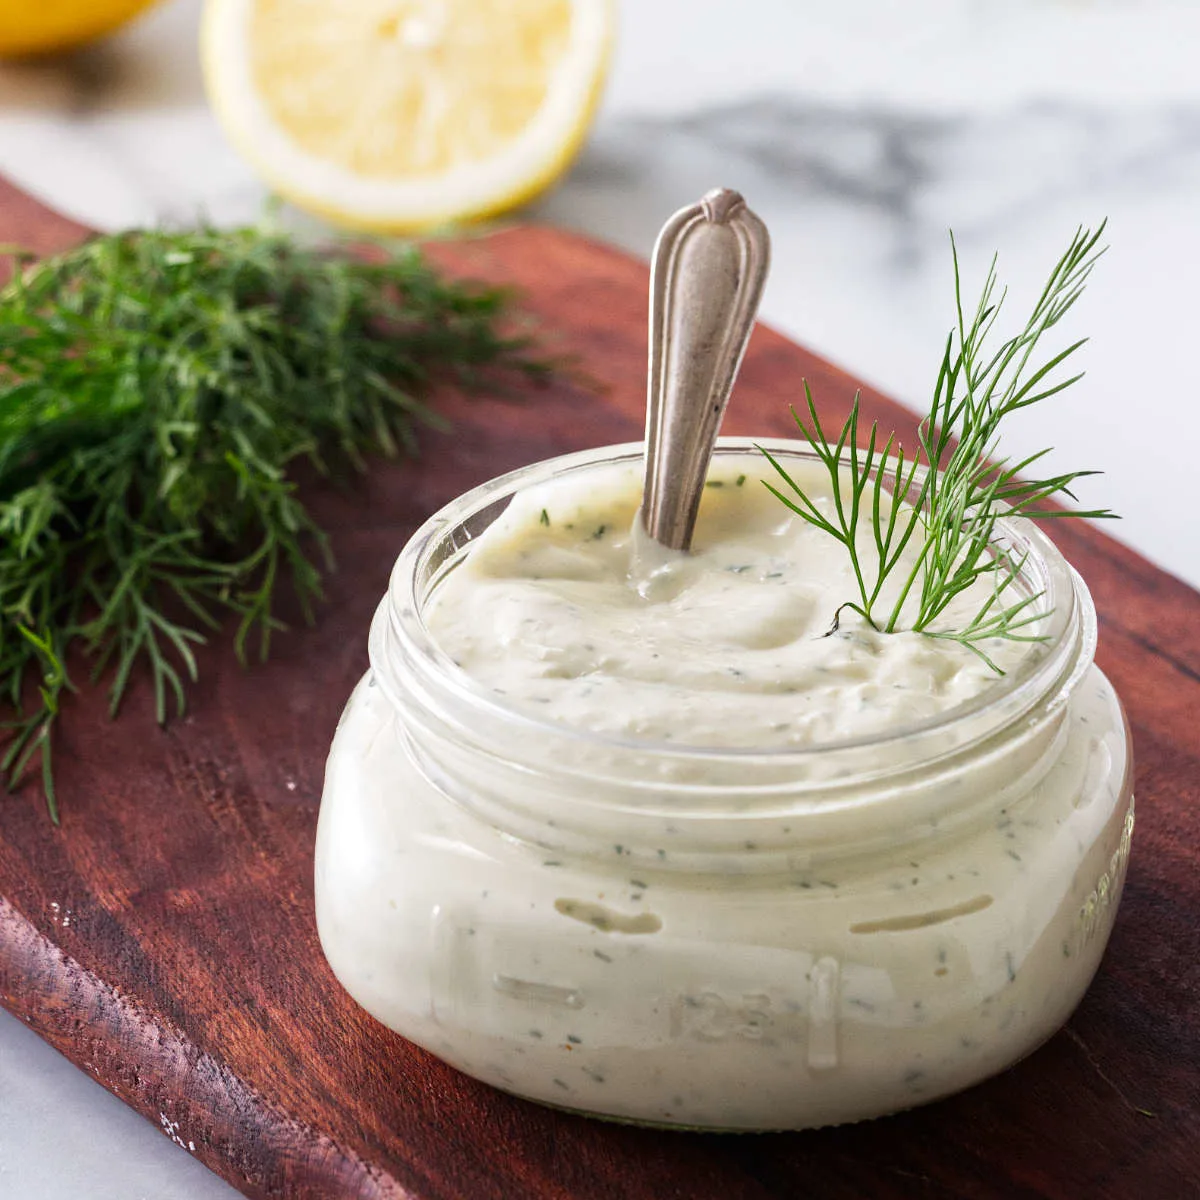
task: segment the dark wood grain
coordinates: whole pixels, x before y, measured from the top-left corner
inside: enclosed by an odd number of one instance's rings
[[[340,990],[320,955],[313,921],[310,865],[324,754],[342,703],[365,664],[365,628],[394,556],[413,527],[435,507],[496,472],[559,452],[639,436],[644,384],[646,267],[580,237],[541,228],[514,228],[472,243],[439,245],[435,256],[455,272],[518,284],[553,346],[576,354],[601,391],[562,381],[510,403],[443,397],[454,433],[425,437],[420,461],[379,467],[355,494],[312,493],[341,563],[317,625],[282,636],[269,666],[241,671],[226,641],[209,647],[189,718],[161,731],[153,724],[149,689],[139,680],[115,725],[94,690],[72,699],[58,750],[62,829],[51,828],[34,788],[4,799],[0,808],[0,1003],[250,1197],[352,1197],[421,1200],[627,1200],[942,1197],[1146,1198],[1194,1196],[1200,1167],[1200,596],[1091,527],[1053,531],[1093,588],[1102,621],[1100,660],[1127,703],[1137,752],[1138,827],[1123,907],[1100,975],[1067,1029],[1017,1068],[963,1095],[905,1115],[852,1127],[793,1135],[711,1136],[660,1133],[588,1121],[518,1101],[465,1077],[377,1025]],[[786,405],[805,374],[831,417],[844,412],[856,381],[769,330],[757,330],[728,420],[728,432],[787,433]],[[79,229],[0,187],[0,237],[48,250],[79,235]],[[911,431],[912,416],[867,388],[868,415]]]

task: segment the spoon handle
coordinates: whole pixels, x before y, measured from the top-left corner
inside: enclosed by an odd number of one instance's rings
[[[700,499],[717,434],[757,311],[769,265],[769,237],[765,226],[735,190],[717,189],[672,216],[659,234],[653,255],[650,292],[649,359],[645,481],[642,508],[643,526],[652,539],[671,549],[686,550],[690,546]]]

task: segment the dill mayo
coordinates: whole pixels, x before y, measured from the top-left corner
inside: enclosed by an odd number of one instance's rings
[[[634,529],[640,486],[638,447],[615,447],[526,469],[462,497],[427,524],[401,556],[371,634],[372,669],[349,701],[330,754],[317,843],[317,919],[324,952],[345,988],[378,1019],[472,1076],[535,1100],[626,1120],[715,1129],[799,1128],[871,1117],[949,1094],[1005,1067],[1049,1037],[1069,1015],[1097,967],[1116,910],[1134,818],[1124,717],[1111,687],[1092,663],[1094,618],[1086,590],[1041,534],[1022,530],[1045,617],[1045,643],[991,641],[982,647],[1001,674],[960,641],[878,631],[840,606],[858,594],[846,549],[790,512],[762,486],[764,461],[743,444],[725,442],[713,462],[691,554],[648,560]],[[779,449],[819,506],[834,504],[812,464],[795,446]],[[961,627],[989,595],[984,584],[957,599],[938,626]]]
[[[842,604],[860,597],[849,557],[841,543],[794,514],[763,486],[765,459],[750,456],[724,462],[708,476],[691,553],[678,555],[647,544],[636,519],[642,478],[633,466],[517,498],[435,595],[428,621],[434,638],[463,671],[520,705],[538,705],[551,719],[593,732],[694,746],[768,749],[820,744],[885,731],[954,707],[991,686],[997,673],[966,645],[910,632],[881,634]],[[954,600],[937,627],[964,626],[991,591],[981,580]],[[829,518],[834,506],[823,469],[810,467],[793,472]],[[1031,643],[994,640],[985,644],[990,658],[1003,668],[1031,652]],[[886,609],[917,558],[911,542],[878,608]],[[639,556],[659,556],[649,579]]]

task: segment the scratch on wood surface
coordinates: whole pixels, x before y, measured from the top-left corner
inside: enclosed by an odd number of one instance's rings
[[[1098,1077],[1133,1111],[1152,1119],[1156,1118],[1157,1114],[1132,1102],[1121,1088],[1104,1070],[1091,1050],[1080,1035],[1068,1025],[1063,1028],[1063,1033],[1079,1048]]]

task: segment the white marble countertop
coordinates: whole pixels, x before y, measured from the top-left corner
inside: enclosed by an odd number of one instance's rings
[[[1100,468],[1106,475],[1080,493],[1084,504],[1108,504],[1124,516],[1109,531],[1193,584],[1200,585],[1200,539],[1189,459],[1200,445],[1200,411],[1190,378],[1200,262],[1200,10],[1187,0],[848,0],[836,6],[799,0],[626,0],[612,81],[592,139],[568,179],[530,215],[596,234],[645,256],[664,217],[715,184],[738,187],[771,225],[775,262],[763,312],[772,323],[905,402],[925,406],[950,313],[948,228],[954,227],[972,288],[997,248],[1017,306],[1035,289],[1076,226],[1108,216],[1111,247],[1069,331],[1087,331],[1087,379],[1015,430],[1014,452],[1054,445],[1054,466]],[[103,46],[60,65],[0,66],[0,171],[69,214],[103,228],[207,216],[219,222],[251,220],[260,212],[263,190],[226,144],[205,106],[194,47],[198,0],[174,0]],[[6,1016],[0,1013],[0,1196],[33,1200],[215,1199],[235,1194],[170,1141],[171,1129],[149,1126]]]

